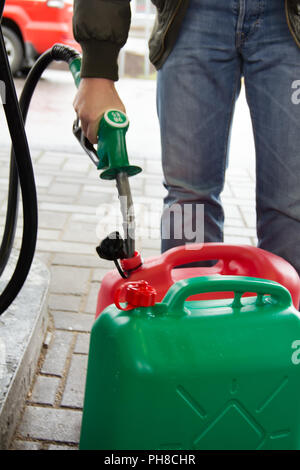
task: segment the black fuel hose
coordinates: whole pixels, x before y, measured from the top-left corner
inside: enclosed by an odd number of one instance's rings
[[[19,182],[18,171],[15,159],[13,148],[11,151],[10,163],[9,176],[9,185],[7,203],[6,217],[4,231],[1,245],[0,250],[0,276],[1,276],[8,262],[9,257],[11,252],[14,240],[17,224],[18,211],[19,197]]]
[[[13,244],[17,221],[18,205],[18,187],[20,181],[23,207],[23,231],[22,242],[18,260],[15,270],[8,284],[0,296],[0,315],[6,310],[19,293],[28,275],[35,252],[37,233],[37,200],[33,169],[24,126],[32,96],[40,78],[51,62],[55,60],[69,63],[81,55],[75,50],[63,45],[57,44],[40,56],[28,75],[21,95],[19,105],[17,98],[6,54],[2,33],[0,33],[0,78],[6,84],[6,103],[4,107],[13,147],[11,154],[11,162],[9,184],[9,192],[6,223],[0,251],[0,275],[7,263]],[[4,1],[1,0],[0,10]]]
[[[22,195],[23,207],[23,232],[22,243],[17,264],[14,272],[11,278],[0,297],[0,314],[2,314],[9,306],[21,289],[29,272],[35,249],[37,232],[37,204],[35,183],[28,144],[26,136],[22,117],[7,57],[5,47],[2,31],[0,33],[0,78],[5,84],[5,88],[6,92],[5,101],[3,105],[10,134],[14,151],[15,159],[19,176]],[[11,179],[9,180],[13,184]]]

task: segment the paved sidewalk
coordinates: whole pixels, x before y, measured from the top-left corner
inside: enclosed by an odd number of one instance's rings
[[[102,279],[107,270],[113,268],[112,263],[100,260],[94,250],[101,238],[116,228],[110,207],[113,200],[116,216],[118,212],[118,201],[114,182],[99,181],[98,172],[79,147],[76,151],[52,151],[40,149],[35,146],[32,151],[38,191],[39,211],[39,230],[36,256],[43,260],[52,272],[49,300],[49,326],[41,353],[35,379],[25,405],[23,414],[11,449],[43,449],[47,450],[62,449],[77,449],[80,431],[90,329],[93,323],[98,291]],[[144,170],[141,174],[131,179],[134,202],[141,211],[137,213],[137,247],[145,258],[159,253],[159,217],[164,193],[160,163],[158,157],[152,159],[148,148],[143,155],[143,148],[137,145],[130,155],[131,162],[142,166]],[[229,166],[223,200],[226,215],[225,242],[256,244],[254,197],[254,176],[250,167],[234,164]],[[0,222],[3,227],[6,206],[5,201],[8,169],[7,152],[0,151]],[[151,209],[151,218],[142,217],[145,205]],[[22,231],[18,228],[17,239],[19,244]],[[152,135],[146,135],[149,142]]]

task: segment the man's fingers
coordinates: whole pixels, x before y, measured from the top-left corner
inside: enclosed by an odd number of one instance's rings
[[[84,135],[87,136],[88,128],[88,122],[81,120],[80,120],[81,124],[81,127]],[[78,118],[80,119],[80,117]]]
[[[88,139],[92,144],[97,144],[98,140],[97,138],[100,119],[98,121],[93,123],[89,123],[88,127],[87,128],[86,133],[84,132]]]
[[[101,119],[105,111],[109,109],[118,109],[126,113],[125,107],[118,94],[114,86],[114,82],[108,79],[96,78],[83,78],[80,83],[77,93],[73,102],[73,106],[81,123],[82,130],[84,134],[92,144],[96,144],[99,125]]]

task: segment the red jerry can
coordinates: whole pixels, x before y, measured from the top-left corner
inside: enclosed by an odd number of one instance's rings
[[[295,269],[285,260],[278,256],[259,248],[246,245],[233,245],[221,243],[206,243],[202,244],[188,244],[171,249],[156,257],[150,258],[142,262],[140,255],[136,252],[134,257],[129,259],[123,259],[121,263],[123,270],[128,274],[128,279],[123,279],[117,270],[109,271],[103,278],[98,295],[96,318],[108,306],[114,303],[116,290],[118,290],[118,300],[123,303],[121,287],[127,282],[144,280],[150,283],[157,292],[157,302],[161,301],[170,287],[179,280],[202,276],[215,275],[234,275],[260,278],[275,281],[287,288],[291,294],[294,306],[298,310],[300,297],[300,279]],[[205,300],[231,298],[234,293],[226,292],[200,294],[192,297],[188,300]],[[209,260],[219,260],[213,267],[175,268],[181,265]]]

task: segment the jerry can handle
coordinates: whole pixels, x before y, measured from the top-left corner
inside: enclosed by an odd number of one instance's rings
[[[288,290],[277,282],[256,278],[240,276],[217,276],[204,276],[186,279],[177,282],[170,287],[162,302],[167,305],[167,310],[169,315],[176,316],[185,314],[184,303],[187,298],[193,295],[210,292],[234,292],[234,297],[232,307],[239,309],[243,306],[241,302],[241,298],[244,293],[249,292],[258,294],[256,301],[256,306],[264,306],[263,296],[268,295],[283,307],[281,308],[287,308],[291,306],[292,302],[291,296]]]
[[[227,270],[231,271],[229,265],[232,260],[240,262],[244,265],[251,267],[256,273],[261,273],[259,277],[269,279],[268,274],[274,271],[275,264],[280,262],[286,265],[285,261],[259,248],[248,245],[241,245],[237,246],[223,243],[190,243],[169,250],[163,255],[164,259],[163,263],[167,272],[171,272],[172,269],[177,266],[190,263],[211,260],[221,260],[227,266]]]

